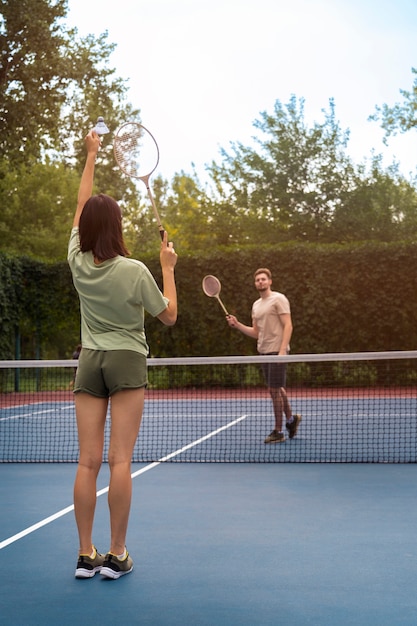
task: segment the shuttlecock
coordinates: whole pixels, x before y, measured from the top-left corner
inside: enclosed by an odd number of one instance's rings
[[[93,130],[97,133],[97,134],[102,135],[109,133],[110,131],[106,125],[103,118],[102,116],[98,117],[96,125]]]

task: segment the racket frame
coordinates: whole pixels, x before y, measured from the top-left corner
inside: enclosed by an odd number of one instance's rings
[[[215,276],[213,275],[205,275],[202,281],[202,288],[204,293],[209,297],[214,297],[217,299],[227,317],[229,314],[227,310],[219,296],[221,289],[221,283],[219,279]],[[205,284],[207,281],[207,279],[214,280],[218,286],[218,291],[215,293],[209,293],[206,289]]]
[[[137,122],[126,122],[120,126],[116,132],[113,143],[113,150],[116,161],[122,171],[130,177],[141,180],[145,185],[157,223],[158,229],[160,234],[161,240],[163,240],[165,231],[164,227],[162,225],[158,210],[152,192],[149,181],[151,176],[159,164],[159,148],[156,140],[152,133],[143,125]],[[125,169],[123,162],[118,156],[119,153],[116,149],[116,144],[122,130],[127,126],[135,126],[144,131],[152,138],[156,148],[156,163],[151,171],[141,176],[133,174]]]

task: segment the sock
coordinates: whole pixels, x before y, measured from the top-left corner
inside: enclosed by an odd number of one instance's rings
[[[127,556],[127,552],[126,548],[125,548],[123,553],[121,555],[117,555],[117,558],[120,560],[125,560]]]
[[[91,555],[90,553],[90,558],[93,559],[95,558],[96,554],[96,550],[94,546],[93,547]]]
[[[287,419],[286,423],[289,424],[290,424],[294,421],[294,417],[292,416],[288,419]]]

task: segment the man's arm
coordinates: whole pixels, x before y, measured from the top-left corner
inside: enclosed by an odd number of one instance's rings
[[[254,320],[252,320],[253,325],[251,327],[243,324],[233,315],[227,315],[226,319],[230,327],[235,328],[247,336],[256,339],[258,338],[258,329]]]
[[[80,218],[85,204],[92,194],[94,177],[95,163],[97,154],[100,147],[100,136],[93,130],[88,133],[85,139],[85,141],[87,152],[87,157],[80,183],[76,209],[73,222],[73,227],[78,227]]]
[[[283,326],[283,334],[279,354],[285,356],[288,352],[291,338],[293,329],[292,321],[290,313],[280,314],[280,319]]]

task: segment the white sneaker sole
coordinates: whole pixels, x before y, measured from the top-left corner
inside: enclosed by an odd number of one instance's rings
[[[129,570],[116,572],[116,571],[109,567],[102,567],[100,571],[101,575],[107,578],[113,579],[117,579],[124,575],[128,574],[128,573],[132,572],[133,568],[133,565]]]
[[[90,578],[92,577],[102,569],[101,566],[99,567],[92,569],[94,570],[89,570],[80,568],[76,569],[75,576],[77,578]]]

